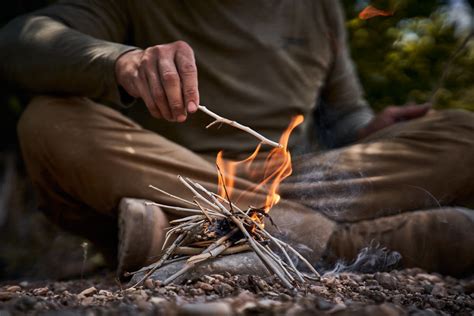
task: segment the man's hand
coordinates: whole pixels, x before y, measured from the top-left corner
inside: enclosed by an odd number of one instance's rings
[[[386,108],[369,122],[367,126],[361,129],[358,134],[358,139],[364,138],[377,131],[390,126],[399,122],[413,119],[418,118],[423,116],[430,110],[431,106],[430,104],[425,104],[421,105],[415,105],[395,106],[391,106]]]
[[[157,118],[163,118],[169,121],[175,121],[182,122],[186,120],[188,112],[194,113],[199,103],[197,69],[192,48],[182,41],[150,47],[145,50],[135,50],[124,54],[116,61],[115,70],[117,81],[131,96],[143,99],[151,115]]]

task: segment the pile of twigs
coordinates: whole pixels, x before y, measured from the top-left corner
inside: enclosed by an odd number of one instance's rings
[[[247,251],[254,251],[270,272],[277,276],[286,287],[293,288],[300,282],[305,282],[305,278],[311,279],[318,278],[319,274],[307,260],[290,245],[272,235],[264,228],[263,221],[267,215],[264,210],[251,207],[244,211],[230,201],[229,197],[224,198],[206,189],[202,185],[187,178],[178,176],[179,181],[192,192],[194,197],[193,201],[184,199],[152,186],[150,187],[162,193],[190,206],[189,208],[178,207],[149,202],[165,209],[171,209],[188,212],[189,216],[172,221],[170,229],[167,231],[165,245],[174,240],[164,251],[160,259],[155,263],[130,274],[145,272],[144,277],[133,286],[140,284],[153,274],[156,270],[164,265],[181,260],[186,260],[184,267],[173,275],[164,280],[163,285],[169,284],[177,278],[193,268],[198,264],[218,256],[227,255]],[[299,271],[292,260],[290,255],[298,258],[313,273],[309,274]]]

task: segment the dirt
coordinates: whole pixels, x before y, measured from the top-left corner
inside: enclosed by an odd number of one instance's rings
[[[264,278],[246,275],[206,275],[195,281],[188,281],[178,285],[161,286],[158,281],[148,280],[144,285],[137,288],[129,288],[116,282],[112,273],[98,274],[85,279],[60,282],[44,281],[2,283],[0,287],[0,315],[46,314],[91,315],[99,314],[128,315],[136,314],[151,315],[271,315],[411,315],[474,315],[474,278],[464,279],[457,279],[436,274],[429,274],[419,269],[406,269],[406,270],[367,274],[342,273],[335,275],[326,275],[317,281],[309,281],[298,289],[293,291],[285,288],[273,277]]]

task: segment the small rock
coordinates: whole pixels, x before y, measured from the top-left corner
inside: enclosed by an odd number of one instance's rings
[[[416,279],[421,280],[426,280],[434,284],[434,283],[438,283],[442,282],[442,279],[438,276],[434,274],[421,273],[417,275],[416,274]]]
[[[14,293],[8,292],[0,292],[0,301],[6,301],[12,299],[14,297]]]
[[[190,294],[194,296],[200,296],[204,294],[204,291],[200,288],[191,288],[189,291]]]
[[[95,287],[92,287],[88,288],[79,293],[79,296],[83,296],[86,297],[94,294],[97,293],[97,289]]]
[[[43,296],[47,294],[49,290],[49,288],[47,287],[43,287],[41,288],[37,288],[33,290],[33,294],[37,296]]]
[[[196,285],[196,287],[201,289],[205,291],[212,291],[214,290],[213,286],[207,283],[201,282],[197,282]]]
[[[10,286],[6,288],[6,291],[9,292],[13,293],[21,291],[21,287],[17,285],[12,285],[14,286]]]
[[[86,306],[92,305],[92,304],[94,300],[94,298],[92,297],[86,297],[81,300],[81,305]]]
[[[424,287],[411,285],[407,285],[406,288],[410,293],[423,293],[424,291]]]
[[[207,275],[203,275],[205,276],[202,276],[202,279],[205,283],[212,284],[217,280],[215,278]]]
[[[290,295],[283,293],[282,292],[279,296],[279,299],[284,302],[287,302],[292,301],[292,297]]]
[[[226,295],[231,294],[234,290],[234,288],[228,284],[226,283],[219,283],[221,284],[216,284],[214,287],[215,290],[222,295]]]
[[[397,288],[397,280],[388,273],[384,272],[385,273],[377,273],[375,274],[375,278],[380,285],[385,288],[391,290],[393,290]]]
[[[322,286],[312,285],[310,288],[310,290],[314,293],[319,295],[326,296],[330,294],[326,287]]]
[[[23,281],[19,283],[20,286],[24,288],[29,286],[29,282],[27,281]]]
[[[184,316],[189,315],[198,316],[202,315],[203,316],[224,316],[231,315],[232,311],[231,307],[228,303],[222,302],[216,302],[214,303],[204,303],[190,304],[186,304],[178,308],[178,314]]]
[[[153,280],[148,278],[148,280],[147,278],[144,282],[144,286],[149,289],[153,289],[155,288],[155,284]]]
[[[258,301],[258,306],[263,308],[265,309],[269,309],[275,305],[279,304],[278,303],[277,301],[270,299],[263,299]]]
[[[225,278],[223,275],[219,274],[213,274],[210,276],[222,282],[223,280],[224,282]]]
[[[448,294],[446,288],[440,284],[436,284],[433,288],[431,292],[432,295],[438,297],[446,297]]]
[[[150,298],[149,302],[153,304],[154,305],[160,305],[168,302],[167,301],[165,298],[157,297],[153,297],[151,298]]]
[[[105,290],[101,290],[97,293],[100,295],[106,296],[108,297],[113,295],[113,293],[109,291]]]

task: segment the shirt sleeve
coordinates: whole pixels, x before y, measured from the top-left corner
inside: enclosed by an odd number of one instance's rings
[[[129,28],[125,0],[64,0],[45,8],[13,20],[0,31],[0,75],[2,79],[20,88],[33,93],[85,96],[120,104],[120,95],[115,76],[115,61],[126,52],[137,48],[119,43],[126,41]]]
[[[373,117],[373,112],[364,99],[363,92],[350,56],[347,42],[347,38],[344,21],[344,15],[339,1],[324,1],[329,32],[328,37],[333,53],[333,59],[332,64],[321,93],[321,100],[317,114],[317,121],[318,131],[325,144],[331,147],[337,147],[347,144],[356,140],[358,130],[366,125]]]

